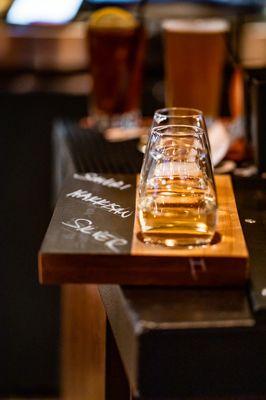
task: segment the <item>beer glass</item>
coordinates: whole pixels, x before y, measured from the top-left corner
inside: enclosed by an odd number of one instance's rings
[[[223,70],[226,57],[226,35],[229,29],[228,21],[221,19],[209,19],[185,19],[165,20],[162,25],[164,34],[164,47],[166,103],[167,107],[180,106],[198,108],[203,111],[204,115],[216,118],[219,113],[220,99],[222,82]]]
[[[194,126],[178,125],[168,125],[160,127],[153,128],[147,146],[141,171],[138,202],[138,215],[143,241],[147,243],[161,244],[170,247],[188,247],[209,244],[214,236],[216,225],[217,203],[216,192],[209,153],[203,138],[203,129]]]
[[[142,84],[142,74],[145,46],[145,33],[143,25],[138,18],[126,10],[116,7],[106,7],[92,13],[89,24],[88,36],[89,48],[91,63],[91,72],[93,80],[93,87],[91,111],[92,117],[104,128],[116,127],[127,128],[138,126],[140,115],[140,99]]]

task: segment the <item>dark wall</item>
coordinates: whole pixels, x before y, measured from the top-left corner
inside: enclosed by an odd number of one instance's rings
[[[59,318],[59,287],[43,287],[39,285],[37,273],[37,254],[51,215],[51,129],[53,120],[59,116],[77,118],[86,114],[86,97],[80,97],[46,94],[11,95],[2,93],[0,97],[0,165],[1,186],[0,259],[0,395],[45,394],[56,394],[58,390]]]

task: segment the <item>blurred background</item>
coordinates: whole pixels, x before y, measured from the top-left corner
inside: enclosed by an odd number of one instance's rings
[[[0,398],[23,397],[57,397],[59,393],[60,328],[60,289],[56,287],[43,287],[38,284],[37,254],[50,219],[53,207],[53,125],[60,118],[69,118],[77,121],[89,114],[92,83],[87,38],[88,21],[90,14],[102,1],[60,0],[0,0],[0,124],[2,193],[1,200],[2,220],[1,227],[0,310],[0,394]],[[224,69],[219,115],[225,118],[244,117],[244,135],[247,140],[250,135],[250,118],[245,118],[245,110],[249,110],[250,97],[242,95],[249,92],[252,78],[265,80],[266,35],[264,26],[259,40],[250,33],[249,24],[260,22],[266,23],[266,5],[264,0],[256,0],[156,1],[145,2],[144,16],[148,39],[148,47],[146,51],[141,104],[141,111],[144,116],[152,116],[154,110],[164,106],[164,70],[161,22],[168,18],[187,18],[224,17],[230,22],[229,50]],[[255,42],[259,44],[255,57],[251,53]],[[238,154],[234,160],[239,162]],[[118,2],[123,6],[123,0]]]

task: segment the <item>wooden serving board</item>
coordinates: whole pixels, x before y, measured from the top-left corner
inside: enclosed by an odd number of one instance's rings
[[[244,285],[249,276],[248,254],[237,211],[230,176],[216,176],[219,208],[216,241],[212,245],[190,249],[171,249],[159,246],[145,244],[138,239],[139,225],[135,211],[137,178],[135,175],[116,175],[88,173],[89,174],[75,174],[66,184],[57,203],[56,208],[39,254],[39,275],[41,283],[98,283],[144,285],[216,286]]]

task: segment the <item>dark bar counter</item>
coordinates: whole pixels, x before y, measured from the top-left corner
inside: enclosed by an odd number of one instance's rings
[[[266,283],[265,264],[265,180],[258,178],[233,178],[234,187],[240,219],[250,253],[250,261],[252,269],[251,284],[244,288],[189,289],[173,287],[145,287],[110,285],[95,286],[91,285],[63,285],[63,321],[78,321],[77,337],[88,350],[95,339],[84,336],[82,327],[86,322],[89,331],[102,320],[97,338],[106,336],[105,344],[97,345],[97,362],[94,366],[94,370],[102,371],[105,378],[96,389],[93,383],[89,386],[74,368],[86,369],[90,363],[90,355],[86,357],[73,341],[71,324],[63,322],[63,361],[62,369],[64,398],[70,398],[76,389],[81,395],[87,390],[96,398],[104,390],[106,399],[160,399],[228,397],[263,396],[266,392],[266,360],[265,287]],[[107,143],[99,133],[91,129],[82,129],[72,122],[60,120],[54,127],[55,176],[56,192],[61,187],[65,177],[75,172],[88,172],[137,173],[143,157],[136,149],[137,140],[118,143]],[[89,303],[97,304],[98,313],[91,310],[89,318],[85,323],[81,311],[85,312],[84,300],[78,304],[81,291]],[[72,385],[65,383],[71,379]],[[103,359],[107,362],[103,368]],[[101,301],[97,293],[99,289]]]

